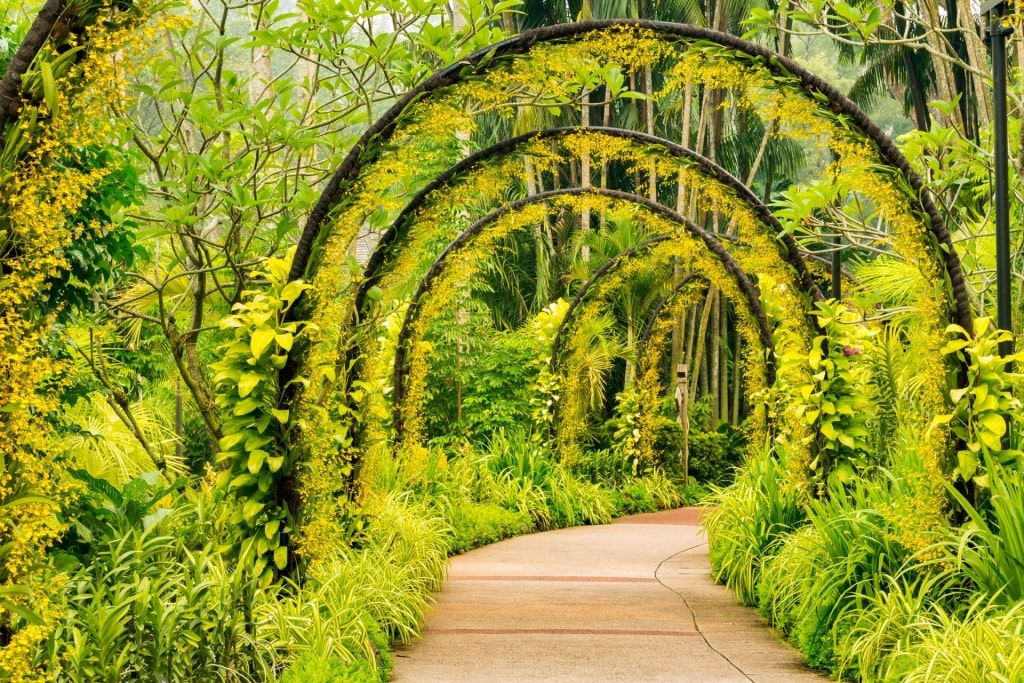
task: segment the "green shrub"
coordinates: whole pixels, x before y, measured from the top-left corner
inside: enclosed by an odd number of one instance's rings
[[[170,496],[169,507],[157,507],[168,493],[138,478],[119,491],[104,482],[91,481],[88,501],[82,504],[74,539],[67,540],[61,562],[70,574],[61,595],[66,607],[46,647],[53,680],[64,682],[118,683],[130,675],[135,680],[192,680],[196,672],[216,672],[219,680],[272,679],[275,655],[272,643],[259,643],[253,647],[257,606],[276,600],[276,590],[261,589],[253,575],[226,561],[221,549],[230,512],[225,505],[197,493],[192,501],[182,494]]]
[[[959,540],[955,555],[960,559],[962,568],[978,587],[994,599],[1010,605],[1024,601],[1024,476],[1019,469],[1001,466],[993,459],[986,459],[991,494],[987,508],[977,509],[951,486],[950,491],[967,512],[973,523]]]
[[[460,553],[510,537],[530,533],[533,529],[533,519],[523,512],[513,512],[493,503],[469,503],[455,509],[451,522],[453,530],[453,538],[451,542],[451,549],[454,554]]]
[[[610,448],[591,451],[587,452],[585,456],[580,458],[572,465],[574,473],[586,480],[596,483],[601,483],[613,487],[618,487],[626,480],[633,476],[633,463],[620,449]]]
[[[778,553],[763,563],[758,590],[761,610],[792,638],[805,653],[810,665],[840,673],[840,662],[847,658],[836,650],[836,643],[845,641],[860,614],[859,609],[880,591],[888,589],[884,577],[900,576],[903,582],[915,582],[919,572],[906,566],[909,554],[895,539],[894,530],[879,510],[888,498],[886,486],[865,482],[856,482],[847,488],[833,483],[828,492],[828,499],[810,501],[807,526],[783,539]]]
[[[322,657],[310,654],[305,654],[297,659],[284,673],[279,679],[279,683],[379,683],[384,679],[380,678],[374,668],[365,659],[347,663],[338,658]]]
[[[602,524],[612,521],[614,510],[610,491],[590,482],[582,481],[566,467],[558,465],[553,470],[547,484],[549,506],[551,510],[554,524],[559,527],[575,526],[585,524]]]
[[[742,464],[744,443],[741,431],[723,424],[717,432],[691,432],[689,439],[689,456],[688,461],[690,477],[707,484],[724,485],[732,481],[735,468]]]
[[[648,513],[656,511],[657,507],[652,495],[642,484],[634,482],[616,492],[613,501],[620,514],[625,515]]]
[[[675,488],[680,498],[680,505],[692,506],[702,504],[710,494],[710,490],[705,484],[691,479],[687,484],[677,483]]]
[[[709,508],[704,521],[708,536],[710,559],[714,578],[730,587],[744,604],[751,605],[755,602],[757,579],[763,562],[777,551],[779,542],[803,521],[803,513],[797,502],[796,493],[787,487],[782,466],[766,451],[749,461],[748,466],[738,472],[736,480],[730,487],[714,491],[707,501]]]
[[[974,607],[964,616],[955,616],[936,606],[932,610],[919,614],[912,626],[912,642],[903,649],[894,651],[887,659],[885,669],[877,679],[886,683],[975,683],[981,681],[1024,681],[1024,603],[1018,603],[1006,612],[984,603]]]
[[[862,597],[863,607],[847,611],[842,635],[837,641],[838,668],[846,678],[859,678],[865,681],[883,680],[894,661],[891,655],[906,652],[918,643],[931,620],[929,615],[940,603],[953,604],[970,604],[970,596],[960,587],[948,584],[949,572],[942,572],[910,578],[904,571],[896,575],[878,577],[879,588],[872,595]],[[921,565],[908,563],[908,567],[920,569]]]

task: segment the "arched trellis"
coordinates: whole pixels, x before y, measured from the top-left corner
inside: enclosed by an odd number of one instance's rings
[[[673,287],[668,293],[657,302],[650,313],[643,332],[637,342],[638,351],[638,355],[642,356],[652,335],[655,325],[668,305],[691,283],[695,280],[700,280],[704,279],[700,274],[691,272],[683,276]]]
[[[552,373],[558,377],[562,362],[560,350],[565,336],[574,324],[577,312],[595,286],[610,275],[626,261],[642,255],[652,247],[671,240],[671,236],[660,235],[648,239],[615,255],[599,268],[579,289],[567,308],[553,340],[550,362]],[[681,277],[666,296],[661,299],[650,313],[642,335],[637,345],[637,366],[642,369],[648,351],[647,344],[655,323],[670,300],[676,297],[694,282],[711,283],[703,273],[691,272]],[[773,342],[763,349],[765,361],[764,367],[764,386],[771,387],[776,381],[775,349]],[[749,310],[750,302],[745,300],[748,315],[757,323],[758,335],[762,341],[766,335],[771,340],[771,330],[761,325],[767,325],[767,318],[758,300],[758,311]],[[556,418],[551,425],[557,429],[558,423],[557,415],[562,409],[557,403],[553,408]],[[654,405],[644,406],[645,410],[654,411]]]
[[[401,415],[404,394],[404,380],[406,361],[406,349],[419,308],[419,302],[434,281],[443,271],[450,257],[468,244],[487,227],[506,215],[527,206],[566,196],[593,195],[607,197],[636,204],[678,225],[691,237],[697,240],[721,263],[724,270],[735,283],[756,326],[760,343],[768,352],[765,365],[766,379],[769,385],[774,381],[774,360],[771,330],[761,305],[757,289],[733,257],[718,240],[717,236],[704,230],[685,217],[648,198],[625,192],[600,188],[567,188],[538,194],[504,205],[475,222],[452,241],[431,266],[411,299],[398,337],[394,360],[393,395],[394,426],[400,433],[402,424]]]
[[[637,255],[643,250],[662,242],[670,240],[672,236],[660,235],[648,239],[615,255],[600,267],[579,289],[567,308],[564,317],[555,334],[553,342],[550,362],[553,372],[558,369],[560,362],[560,352],[564,337],[572,324],[575,312],[591,291],[593,287],[625,261]],[[744,301],[751,317],[756,323],[760,340],[764,345],[767,338],[767,343],[764,347],[768,361],[765,367],[765,384],[770,387],[775,381],[775,350],[767,317],[758,299],[752,302],[748,299]],[[693,279],[694,274],[688,274],[680,284],[685,284]],[[645,334],[649,333],[650,321],[645,328]],[[660,307],[666,303],[664,299],[658,302]],[[660,309],[656,309],[651,315],[657,315]],[[712,235],[721,239],[722,235]]]
[[[936,205],[921,180],[895,145],[852,101],[832,86],[792,60],[774,53],[766,48],[727,34],[695,26],[643,20],[608,20],[563,24],[531,30],[475,53],[433,75],[408,93],[367,130],[336,170],[309,216],[298,244],[290,275],[292,280],[306,275],[314,243],[319,240],[328,215],[363,168],[379,159],[384,145],[396,132],[402,115],[411,105],[432,94],[491,68],[505,57],[523,54],[537,44],[569,41],[592,32],[624,27],[648,31],[666,41],[700,41],[720,46],[758,61],[773,75],[798,80],[807,96],[824,99],[818,106],[844,115],[849,123],[871,142],[883,162],[901,175],[911,190],[909,201],[927,216],[926,228],[936,242],[932,256],[941,262],[952,289],[952,316],[955,322],[970,330],[971,322],[970,304],[959,258]]]
[[[473,172],[489,160],[516,153],[527,143],[536,141],[560,140],[572,135],[596,133],[638,144],[659,146],[669,156],[691,164],[710,180],[719,184],[734,193],[773,234],[779,246],[780,257],[796,271],[798,284],[814,300],[823,300],[822,295],[792,235],[784,229],[768,207],[741,181],[716,163],[688,148],[661,137],[624,129],[592,126],[588,127],[559,127],[529,133],[510,138],[479,151],[460,161],[440,174],[416,194],[381,236],[364,269],[364,277],[355,298],[354,316],[361,311],[368,291],[379,282],[388,254],[401,243],[414,221],[417,213],[434,193],[448,185],[453,179]]]

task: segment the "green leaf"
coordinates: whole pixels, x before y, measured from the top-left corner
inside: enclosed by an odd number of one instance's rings
[[[279,297],[283,302],[290,303],[299,297],[303,290],[308,288],[308,286],[304,286],[301,280],[289,282],[280,292]]]
[[[274,552],[274,564],[279,570],[283,570],[287,564],[288,556],[288,550],[286,546],[279,546]]]
[[[1002,437],[1006,430],[1006,424],[1003,416],[995,413],[990,413],[981,418],[980,424],[984,429],[998,437]]]
[[[987,430],[980,431],[978,435],[982,444],[991,451],[997,451],[1001,449],[1001,434],[997,434]]]
[[[271,412],[274,417],[282,424],[286,424],[289,418],[289,410],[285,409],[273,409]]]
[[[223,436],[218,443],[220,448],[224,451],[230,451],[235,446],[239,444],[245,437],[245,433],[236,433]]]
[[[958,453],[958,471],[960,475],[965,481],[969,481],[973,477],[977,471],[979,463],[978,457],[969,450],[960,450]]]
[[[275,331],[270,327],[266,325],[260,325],[252,334],[250,345],[251,352],[254,358],[259,359],[274,340],[275,336]]]
[[[260,407],[261,403],[257,399],[250,397],[251,398],[246,398],[236,404],[233,411],[233,415],[238,416],[247,415]]]
[[[255,500],[248,500],[243,504],[242,513],[243,517],[247,522],[251,520],[263,510],[265,506],[265,503]]]
[[[33,612],[25,608],[0,597],[0,606],[23,620],[30,625],[43,625],[45,622],[37,615]]]
[[[247,468],[250,474],[255,475],[259,472],[262,467],[267,454],[267,452],[263,450],[255,450],[250,453],[247,462]]]
[[[39,66],[43,86],[44,100],[47,107],[53,116],[57,115],[59,108],[59,98],[51,63],[44,61],[40,61]]]
[[[248,372],[242,374],[238,384],[238,390],[239,396],[243,398],[252,393],[252,392],[263,378],[259,374]]]
[[[229,489],[233,490],[256,483],[258,479],[253,474],[247,473],[243,473],[232,479],[229,485]]]
[[[293,335],[289,333],[283,333],[275,335],[275,339],[279,346],[280,346],[287,351],[290,351],[293,345]]]

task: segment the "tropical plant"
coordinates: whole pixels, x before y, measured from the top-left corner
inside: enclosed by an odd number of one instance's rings
[[[977,318],[972,333],[955,324],[947,327],[947,333],[954,336],[942,349],[942,353],[953,356],[966,365],[966,385],[950,390],[950,398],[954,406],[953,412],[935,417],[933,425],[947,425],[963,446],[957,452],[957,475],[964,481],[973,481],[983,486],[987,483],[982,465],[989,461],[1012,462],[1020,452],[1005,448],[1003,443],[1010,421],[1020,420],[1021,401],[1013,394],[1013,387],[1019,380],[1019,376],[1011,371],[1009,363],[1024,361],[1024,355],[1010,354],[1004,357],[999,352],[1000,344],[1012,343],[1012,334],[1005,330],[993,329],[989,318]]]
[[[235,305],[233,315],[222,321],[222,327],[234,330],[234,339],[221,346],[222,358],[211,366],[218,392],[216,400],[224,415],[217,461],[226,467],[218,475],[218,485],[238,501],[234,517],[239,530],[235,546],[242,566],[250,568],[265,586],[270,584],[276,572],[284,570],[289,560],[287,540],[291,518],[297,508],[297,501],[287,495],[284,483],[294,476],[287,437],[290,411],[280,405],[285,387],[279,386],[278,377],[296,340],[313,332],[314,328],[303,322],[287,321],[288,311],[307,287],[300,281],[287,281],[287,261],[270,258],[255,275],[265,280],[265,289],[245,291],[243,300]]]
[[[734,590],[741,601],[749,606],[755,604],[758,581],[765,562],[778,552],[784,539],[804,521],[805,513],[798,503],[796,494],[786,483],[782,466],[765,451],[751,458],[730,488],[714,490],[707,502],[709,509],[704,521],[709,541],[709,552],[713,576]]]

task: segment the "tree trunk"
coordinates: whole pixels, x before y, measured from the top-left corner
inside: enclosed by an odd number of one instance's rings
[[[8,120],[16,119],[20,112],[21,104],[20,90],[22,77],[28,70],[49,37],[65,8],[65,0],[47,0],[34,20],[14,55],[0,82],[0,136]]]
[[[260,45],[252,47],[252,75],[249,85],[249,91],[250,103],[255,105],[265,98],[267,89],[272,80],[271,57],[270,46]],[[263,30],[270,26],[265,11],[265,4],[257,3],[248,10],[250,21],[250,27],[252,31]]]
[[[729,374],[728,370],[729,338],[727,307],[724,300],[720,300],[720,333],[719,388],[719,422],[729,422]]]
[[[986,50],[972,11],[970,0],[956,0],[958,20],[965,41],[967,58],[970,71],[967,75],[973,85],[974,95],[973,99],[976,105],[978,130],[984,130],[991,124],[993,103],[988,95],[989,91],[985,83],[983,74],[988,70],[988,62]]]
[[[707,336],[709,321],[717,291],[715,287],[710,287],[707,294],[702,311],[699,326],[696,330],[696,346],[691,367],[691,404],[697,400],[696,392],[699,386],[705,388],[705,394],[707,384],[706,373],[701,370],[706,364],[704,360],[705,352],[705,344]]]
[[[733,426],[737,425],[741,422],[740,415],[741,375],[741,366],[742,338],[738,331],[734,331],[733,373],[733,388],[731,417]]]
[[[685,331],[685,312],[682,311],[676,314],[672,332],[670,364],[671,369],[677,367],[682,361],[682,355]],[[685,88],[682,121],[681,144],[685,147],[689,146],[690,130],[691,126],[690,121],[692,110],[693,89],[692,84],[688,82]],[[676,210],[681,214],[686,212],[686,190],[682,170],[680,170],[677,187],[677,195]],[[678,284],[684,274],[684,269],[678,257],[674,258],[673,275],[674,284]]]
[[[946,102],[953,102],[957,94],[954,75],[946,41],[939,31],[943,23],[939,9],[938,0],[923,0],[920,4],[928,28],[927,40],[932,52],[931,56],[935,72],[937,96],[939,100]],[[948,114],[944,113],[939,114],[940,123],[945,126],[953,127],[964,133],[964,122],[958,107],[953,107]]]
[[[720,295],[715,297],[712,308],[710,361],[709,390],[713,394],[711,416],[711,425],[714,429],[720,420],[721,395],[719,390],[721,377],[721,320],[722,298]]]

